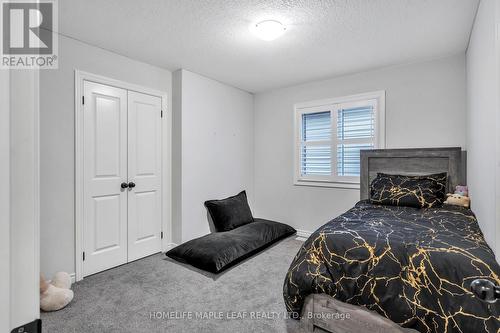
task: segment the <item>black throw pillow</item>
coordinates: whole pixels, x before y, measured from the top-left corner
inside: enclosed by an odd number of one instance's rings
[[[443,173],[420,176],[398,175],[391,175],[382,173],[378,173],[376,178],[371,182],[371,194],[370,201],[375,204],[402,206],[406,206],[420,208],[426,208],[438,206],[444,202],[446,194],[447,173]]]
[[[205,202],[205,205],[213,221],[215,227],[218,232],[228,231],[243,225],[253,222],[254,219],[247,201],[246,191],[243,191],[236,195],[222,200],[210,200]]]

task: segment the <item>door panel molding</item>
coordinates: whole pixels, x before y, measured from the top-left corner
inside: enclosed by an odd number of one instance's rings
[[[84,80],[84,87],[85,104],[83,106],[83,149],[83,249],[85,256],[83,275],[85,276],[126,263],[127,259],[127,192],[121,188],[121,183],[127,180],[128,169],[127,162],[128,145],[127,120],[127,112],[128,94],[127,90]]]
[[[129,182],[134,182],[137,187],[129,188],[128,197],[128,260],[132,261],[152,254],[161,250],[161,168],[161,124],[158,120],[161,116],[161,98],[155,97],[145,94],[129,91],[128,96],[128,172]]]
[[[75,269],[75,275],[76,281],[80,281],[84,277],[83,252],[85,247],[83,227],[84,215],[84,195],[83,191],[84,187],[83,132],[83,115],[84,103],[91,102],[84,98],[84,81],[92,82],[126,90],[130,92],[135,92],[160,98],[160,103],[163,117],[159,119],[160,141],[160,166],[161,178],[158,191],[160,197],[157,201],[160,206],[159,212],[161,221],[161,229],[164,236],[161,240],[161,250],[164,251],[172,244],[171,234],[171,140],[172,118],[168,108],[168,94],[165,92],[138,85],[78,70],[75,70],[75,104],[74,108],[75,116]],[[115,176],[102,175],[102,180],[108,179],[110,182]],[[136,193],[140,193],[142,188],[136,188]],[[144,174],[145,181],[148,176]],[[146,236],[142,241],[147,240]]]

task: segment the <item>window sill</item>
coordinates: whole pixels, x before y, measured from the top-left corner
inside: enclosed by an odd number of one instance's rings
[[[295,180],[294,183],[295,186],[299,186],[320,187],[336,188],[351,189],[360,189],[360,182],[356,182],[328,181],[306,180]]]

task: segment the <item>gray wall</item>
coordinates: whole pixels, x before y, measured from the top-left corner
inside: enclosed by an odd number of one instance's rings
[[[170,104],[171,98],[171,72],[146,64],[61,36],[59,42],[59,70],[41,70],[40,83],[40,114],[41,196],[41,271],[49,278],[57,271],[75,272],[74,253],[75,242],[74,225],[74,185],[75,181],[74,166],[74,70],[77,69],[147,87],[167,92]],[[171,111],[171,104],[167,109]]]
[[[496,249],[496,257],[500,256],[500,166],[500,115],[499,101],[500,77],[498,70],[500,52],[498,51],[499,43],[496,37],[496,24],[500,19],[498,12],[500,6],[496,0],[482,0],[480,4],[467,53],[467,98],[468,102],[467,123],[468,169],[468,182],[472,206],[486,239],[492,248]]]
[[[349,209],[359,198],[359,190],[300,186],[293,186],[293,146],[294,140],[293,119],[293,103],[380,90],[386,90],[386,148],[418,147],[465,146],[465,100],[466,85],[465,78],[465,59],[464,54],[427,62],[388,68],[290,87],[256,95],[255,100],[255,215],[288,223],[300,230],[312,231],[334,217]]]
[[[173,217],[174,243],[183,242],[210,232],[204,201],[211,199],[218,199],[233,195],[244,189],[247,191],[251,205],[253,194],[253,148],[254,140],[253,117],[253,95],[249,93],[186,70],[181,70],[174,73],[174,87],[175,99],[174,104],[173,161]]]

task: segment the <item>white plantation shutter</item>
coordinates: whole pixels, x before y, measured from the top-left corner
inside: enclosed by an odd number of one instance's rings
[[[337,135],[338,141],[337,148],[337,176],[360,176],[360,149],[372,149],[374,145],[375,127],[374,116],[375,118],[373,105],[366,105],[364,106],[340,108],[338,111],[337,124]]]
[[[367,94],[372,98],[362,98],[358,100],[348,97],[349,102],[333,103],[329,105],[304,107],[297,109],[297,132],[298,166],[296,182],[304,181],[327,182],[334,183],[338,182],[359,183],[360,169],[360,150],[368,149],[383,146],[383,137],[376,137],[382,132],[376,127],[379,122],[383,123],[383,112],[380,118],[380,102],[386,94],[382,92]]]
[[[331,134],[332,130],[331,121],[331,112],[329,111],[323,112],[307,113],[302,115],[302,138],[301,161],[301,175],[320,175],[327,176],[331,175]]]
[[[331,175],[331,147],[327,146],[303,146],[302,170],[301,168],[302,175],[322,175],[327,176]]]
[[[341,108],[338,110],[337,131],[337,135],[339,139],[343,140],[363,138],[373,138],[374,134],[374,107],[371,105],[361,107],[345,108]]]
[[[367,144],[341,144],[337,145],[337,174],[340,176],[360,176],[360,150],[373,149],[373,143],[369,143]]]

